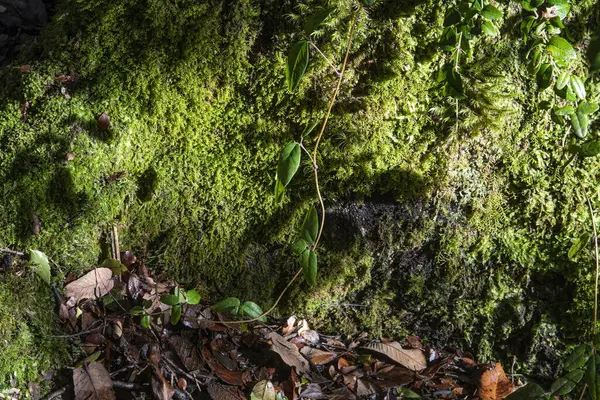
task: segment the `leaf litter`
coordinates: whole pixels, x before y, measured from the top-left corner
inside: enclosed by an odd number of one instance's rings
[[[179,322],[171,324],[171,307],[160,301],[171,293],[185,293],[175,282],[161,282],[130,252],[124,252],[124,263],[118,268],[95,268],[77,279],[70,275],[65,281],[64,297],[58,311],[68,335],[63,335],[81,350],[81,358],[75,362],[70,384],[63,388],[63,399],[148,399],[254,399],[258,400],[341,399],[382,399],[425,398],[501,400],[514,391],[517,385],[507,377],[500,363],[477,364],[471,355],[458,349],[434,349],[415,335],[397,339],[371,338],[365,333],[355,337],[329,336],[310,328],[309,322],[295,316],[248,325],[234,324],[229,312],[216,312],[194,292],[189,298],[193,304],[181,303],[182,315]]]

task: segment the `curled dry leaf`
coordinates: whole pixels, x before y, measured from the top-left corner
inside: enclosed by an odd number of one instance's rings
[[[77,368],[73,370],[73,376],[75,399],[78,400],[111,400],[115,399],[115,394],[113,390],[110,375],[103,365],[98,363],[92,363],[82,368]]]
[[[385,356],[397,363],[413,371],[421,371],[427,367],[427,362],[423,351],[416,349],[404,349],[396,342],[383,343],[379,342],[375,342],[363,347],[363,349],[375,352]]]
[[[114,283],[111,279],[112,273],[109,268],[97,268],[65,286],[65,298],[73,297],[77,301],[90,298],[102,297],[113,289]]]
[[[300,353],[297,347],[293,344],[288,342],[280,335],[275,332],[271,332],[268,337],[272,342],[271,350],[279,354],[283,361],[288,365],[296,368],[296,372],[303,374],[310,372],[310,366],[308,362]]]
[[[513,392],[514,388],[514,384],[506,376],[501,364],[497,363],[491,368],[487,368],[483,372],[480,379],[478,391],[478,394],[481,400],[499,400],[503,399]]]

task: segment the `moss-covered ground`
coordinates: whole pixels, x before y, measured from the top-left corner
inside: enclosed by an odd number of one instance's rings
[[[313,52],[309,68],[297,92],[289,93],[285,84],[285,57],[311,8],[326,4],[336,9],[315,42],[336,64],[340,60],[354,6],[352,1],[197,0],[63,0],[40,38],[23,53],[19,64],[31,63],[31,71],[3,70],[0,79],[0,248],[41,249],[66,273],[85,271],[100,262],[103,232],[117,224],[122,248],[132,249],[162,276],[199,288],[209,300],[232,294],[268,307],[297,268],[289,247],[306,209],[315,201],[310,164],[305,163],[289,188],[283,206],[274,205],[273,180],[279,150],[286,141],[298,139],[305,125],[324,114],[336,78],[325,60]],[[415,333],[439,345],[455,345],[474,351],[480,359],[515,360],[520,371],[552,374],[564,349],[587,333],[591,315],[593,271],[591,250],[572,262],[565,254],[578,235],[591,227],[581,185],[598,207],[598,165],[594,158],[565,169],[565,129],[554,124],[538,104],[551,94],[539,92],[527,70],[526,47],[517,30],[523,14],[516,2],[495,2],[506,13],[499,38],[476,38],[473,58],[467,61],[469,100],[461,101],[458,126],[443,114],[451,106],[436,82],[437,72],[449,56],[438,49],[446,0],[381,0],[367,13],[359,10],[356,37],[351,49],[350,64],[320,150],[320,174],[328,213],[318,286],[296,285],[277,310],[280,316],[296,313],[310,319],[319,329],[350,334],[366,330],[377,336]],[[53,304],[50,290],[32,276],[0,277],[0,386],[23,385],[64,358],[48,332]],[[594,0],[574,1],[567,28],[577,48],[582,50],[596,26],[599,7]],[[586,80],[590,100],[599,101],[598,76]],[[102,112],[110,116],[112,128],[105,132],[95,122]],[[77,84],[63,85],[54,79],[61,74],[77,76]],[[583,56],[573,69],[587,75]],[[26,119],[22,119],[22,102],[29,102]]]

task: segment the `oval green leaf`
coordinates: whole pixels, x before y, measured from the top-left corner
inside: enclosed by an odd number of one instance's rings
[[[481,15],[485,18],[491,20],[497,19],[501,19],[503,17],[503,13],[497,8],[490,4],[486,4],[481,11]]]
[[[301,79],[305,72],[308,65],[309,55],[308,42],[304,40],[305,41],[300,41],[294,44],[290,50],[288,57],[286,69],[286,78],[289,91],[296,91]]]
[[[237,298],[233,297],[229,297],[216,304],[212,306],[212,310],[215,312],[228,312],[237,313],[237,311],[240,305],[240,300]]]
[[[297,171],[299,167],[301,159],[301,150],[300,145],[296,142],[290,142],[285,146],[280,155],[277,172],[278,179],[284,187],[287,186]]]
[[[316,239],[318,234],[319,224],[319,220],[317,212],[315,208],[311,206],[311,208],[306,215],[303,224],[301,228],[302,236],[308,243],[314,243]]]
[[[199,303],[201,298],[200,294],[195,290],[188,290],[185,294],[186,300],[188,304],[190,304],[194,305]]]
[[[586,92],[584,84],[582,79],[577,76],[571,76],[570,79],[570,85],[577,97],[582,100],[586,98]]]
[[[499,30],[498,29],[492,22],[484,20],[483,22],[482,20],[482,31],[487,35],[493,37],[497,36],[499,34]]]
[[[570,76],[568,72],[564,71],[558,76],[556,85],[557,89],[561,90],[569,84],[570,80]]]
[[[572,46],[568,41],[563,38],[559,37],[552,37],[549,42],[547,47],[547,51],[551,54],[556,61],[563,62],[567,62],[576,58],[577,54]]]
[[[573,106],[572,106],[569,105],[558,108],[557,107],[554,111],[556,115],[562,115],[560,116],[570,115],[576,112]]]
[[[590,157],[594,157],[600,154],[600,139],[596,139],[596,140],[589,141],[583,144],[579,147],[579,155],[585,158]]]
[[[50,267],[48,259],[46,255],[42,252],[38,250],[30,250],[29,257],[29,262],[32,268],[35,272],[42,280],[48,284],[50,284]]]
[[[549,87],[552,81],[553,73],[554,69],[552,68],[551,64],[547,63],[542,63],[539,68],[537,72],[536,77],[537,83],[540,89],[543,90]]]
[[[144,314],[144,311],[142,307],[140,306],[135,306],[129,310],[132,315],[140,315]]]
[[[180,300],[179,296],[175,295],[165,295],[160,298],[161,303],[173,306],[179,304]]]
[[[580,103],[577,109],[578,112],[582,114],[587,115],[591,114],[597,111],[599,108],[598,104],[595,103],[583,102],[581,103]]]
[[[241,309],[244,313],[252,318],[256,318],[263,314],[263,311],[260,306],[259,307],[256,303],[249,301],[247,301],[242,304]],[[258,319],[258,320],[262,322],[266,322],[266,316],[264,316]]]
[[[304,25],[304,31],[307,36],[310,36],[319,26],[329,15],[332,10],[325,9],[321,9],[310,15],[307,19]]]
[[[150,315],[146,314],[144,315],[143,315],[141,319],[141,323],[142,327],[147,328],[151,327],[150,326]]]
[[[532,400],[539,399],[545,397],[545,393],[542,387],[535,383],[531,383],[522,387],[515,391],[505,398],[505,400]]]
[[[552,394],[561,396],[570,393],[581,380],[583,378],[584,372],[583,370],[575,370],[570,372],[564,376],[557,379],[551,386],[551,391],[554,393]]]
[[[316,284],[317,272],[317,259],[316,254],[313,250],[308,250],[301,255],[301,266],[302,266],[305,279],[310,285]]]
[[[589,120],[586,115],[578,112],[571,115],[571,121],[574,132],[575,135],[580,138],[583,138],[588,134]]]
[[[588,344],[582,344],[577,346],[565,361],[564,366],[565,371],[572,371],[580,368],[584,366],[592,354],[592,347]]]
[[[547,0],[547,4],[552,7],[553,10],[555,15],[561,20],[562,20],[567,17],[568,14],[570,10],[570,6],[568,0]]]
[[[308,245],[304,239],[297,239],[292,245],[292,250],[295,254],[300,255],[306,250]]]
[[[592,236],[589,232],[585,232],[575,241],[571,247],[568,252],[568,256],[571,260],[572,259],[580,252],[581,252],[584,247],[588,244]]]
[[[278,177],[275,181],[274,195],[275,199],[275,203],[277,204],[281,203],[282,198],[283,200],[283,195],[285,191],[285,187]]]
[[[176,305],[172,307],[171,312],[171,316],[170,321],[172,325],[176,325],[179,321],[181,317],[182,312],[182,308],[180,305]]]

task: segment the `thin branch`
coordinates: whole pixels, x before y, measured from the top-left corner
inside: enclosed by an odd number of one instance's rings
[[[342,75],[340,73],[331,61],[325,55],[312,41],[313,40],[309,40],[310,45],[322,56],[334,71],[338,77]]]
[[[349,32],[347,41],[346,52],[344,60],[336,88],[334,90],[330,101],[329,106],[315,145],[313,153],[313,159],[315,164],[314,173],[315,186],[318,199],[321,206],[322,215],[318,234],[314,244],[313,248],[316,249],[321,237],[323,231],[325,219],[325,208],[323,199],[320,191],[317,161],[317,154],[319,145],[326,127],[334,104],[340,89],[344,72],[345,72],[348,60],[353,36],[357,18],[353,18]]]
[[[0,253],[5,253],[14,255],[19,256],[24,256],[25,254],[25,253],[17,251],[5,249],[0,249]]]

